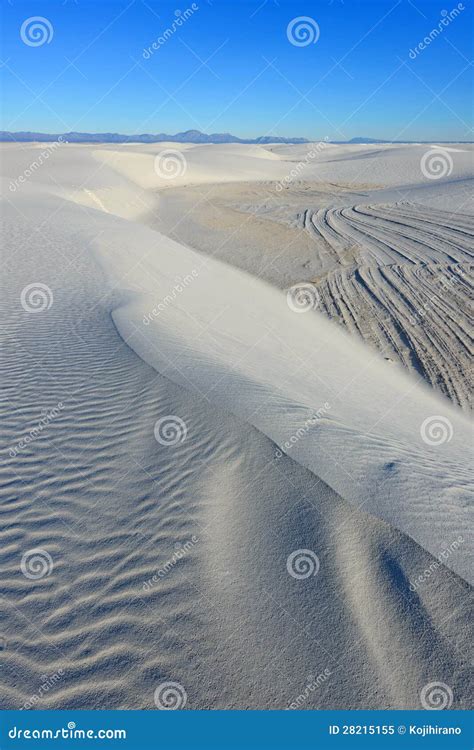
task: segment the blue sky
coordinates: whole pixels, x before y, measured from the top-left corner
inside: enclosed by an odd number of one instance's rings
[[[266,134],[347,140],[357,135],[410,140],[473,140],[472,121],[472,2],[465,0],[463,9],[413,60],[409,53],[440,23],[442,11],[456,9],[459,3],[449,0],[442,4],[425,0],[322,0],[316,3],[305,0],[197,0],[198,9],[147,59],[142,53],[172,25],[178,13],[192,7],[191,1],[121,0],[2,0],[3,15],[1,80],[3,104],[0,129],[63,132],[73,130],[90,132],[155,133],[198,129],[207,132],[230,132],[245,138]],[[23,22],[34,15],[46,18],[54,31],[51,41],[36,47],[23,43],[20,32]],[[312,18],[319,28],[319,40],[303,47],[290,43],[286,30],[292,19],[302,16]]]

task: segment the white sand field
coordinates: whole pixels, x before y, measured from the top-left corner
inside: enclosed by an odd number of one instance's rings
[[[46,144],[2,145],[1,155],[4,291],[2,295],[4,410],[2,422],[1,547],[2,579],[1,626],[3,705],[7,708],[156,708],[159,685],[172,682],[184,709],[263,708],[426,708],[440,700],[448,708],[470,707],[472,543],[472,434],[469,418],[472,274],[474,244],[473,149],[468,145],[313,146],[300,146],[173,145],[60,145],[37,164]],[[432,149],[445,174],[430,173],[425,156]]]

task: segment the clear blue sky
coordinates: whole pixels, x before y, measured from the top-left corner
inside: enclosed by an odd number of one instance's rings
[[[319,0],[197,0],[198,10],[147,60],[142,53],[172,25],[177,7],[182,13],[193,4],[187,0],[76,0],[2,0],[3,15],[1,80],[4,103],[0,128],[11,130],[152,133],[198,129],[208,132],[230,132],[245,138],[266,134],[336,139],[364,136],[413,140],[473,140],[472,121],[472,1],[464,0],[464,10],[413,60],[409,54],[440,23],[442,9],[450,11],[458,5],[452,0],[441,3],[424,0]],[[297,16],[309,16],[319,25],[320,35],[316,43],[298,48],[287,39],[287,24]],[[45,16],[53,27],[53,39],[35,48],[24,43],[20,36],[21,24],[31,16]]]

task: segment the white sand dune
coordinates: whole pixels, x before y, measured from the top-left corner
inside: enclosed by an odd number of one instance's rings
[[[286,168],[277,155],[258,146],[233,144],[183,147],[183,144],[156,144],[152,146],[138,147],[134,150],[97,149],[94,154],[95,158],[116,170],[143,188],[162,187],[170,187],[169,174],[173,175],[172,185],[197,184],[215,182],[231,182],[237,180],[262,180],[261,161],[265,161],[265,179],[278,179],[284,175]],[[163,154],[164,164],[162,170],[154,167],[157,154]],[[186,167],[176,156],[176,152],[183,155]],[[176,173],[173,167],[176,163]]]
[[[133,265],[125,228],[107,230],[107,242],[113,242],[114,254],[104,252],[105,264],[112,278],[127,278],[127,289],[137,291],[137,296],[112,314],[122,336],[143,359],[176,382],[195,391],[253,424],[281,447],[294,436],[299,437],[291,447],[291,456],[324,480],[345,499],[392,523],[434,554],[462,532],[469,520],[468,508],[474,497],[468,467],[471,454],[469,422],[463,415],[375,355],[367,356],[366,350],[321,317],[305,314],[303,319],[289,307],[284,296],[253,279],[210,258],[204,264],[198,254],[146,229],[133,232],[133,242],[144,251],[133,252]],[[425,444],[421,434],[424,421],[435,420],[438,413],[450,423],[448,443],[436,447]],[[446,564],[472,582],[472,558],[467,544]],[[195,270],[196,276],[171,304],[158,304],[172,292],[172,279],[184,279]],[[329,404],[322,417],[307,425],[324,404]]]
[[[442,681],[452,692],[452,708],[468,708],[469,591],[472,567],[468,512],[471,500],[469,424],[463,412],[393,363],[387,362],[316,312],[297,314],[288,307],[285,294],[236,268],[184,246],[150,228],[161,204],[153,178],[137,177],[149,161],[146,149],[114,167],[94,148],[64,146],[20,189],[8,192],[8,182],[23,171],[31,149],[7,149],[2,172],[7,190],[2,212],[9,283],[2,301],[5,338],[4,374],[7,394],[1,496],[3,593],[2,602],[4,706],[14,708],[154,708],[154,689],[165,680],[179,682],[187,692],[186,708],[419,708],[423,686]],[[225,147],[202,149],[206,181],[223,172],[233,179],[272,179],[284,161],[230,153],[227,173]],[[19,567],[23,553],[36,547],[48,552],[55,566],[40,578],[27,578]],[[308,550],[320,560],[318,573],[299,580],[287,572],[288,557],[297,550]],[[170,444],[155,439],[156,420],[172,416],[186,425],[186,437]],[[25,286],[47,284],[47,306],[40,314],[26,311],[20,301]],[[441,417],[447,438],[439,445],[427,445],[420,432],[424,421]],[[62,407],[39,434],[20,446],[46,409],[49,413],[60,403]],[[61,675],[47,691],[39,688],[53,674]],[[193,147],[196,177],[199,181],[199,147]]]

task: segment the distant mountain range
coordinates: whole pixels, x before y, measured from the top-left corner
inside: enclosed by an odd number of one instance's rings
[[[243,139],[228,133],[205,134],[197,130],[189,130],[172,135],[162,133],[156,134],[125,135],[116,133],[84,133],[74,132],[59,134],[49,134],[25,131],[20,132],[0,131],[0,142],[52,142],[57,141],[60,137],[65,141],[72,143],[145,143],[172,142],[206,144],[234,143],[249,144],[268,144],[272,143],[291,144],[298,144],[316,142],[317,138],[312,141],[306,138],[298,137],[293,138],[289,137],[263,136],[253,139]],[[356,137],[346,141],[327,141],[336,144],[367,144],[410,143],[410,141],[394,141],[364,137]],[[439,144],[444,141],[435,141]]]
[[[390,143],[394,141],[389,141],[377,139],[366,137],[355,137],[348,141],[341,141],[340,143],[363,144],[377,144]]]
[[[28,141],[45,142],[57,141],[60,135],[69,143],[126,143],[130,142],[137,143],[173,142],[202,144],[211,143],[238,143],[253,144],[286,143],[292,144],[309,143],[308,139],[302,138],[287,138],[271,136],[263,136],[253,139],[242,139],[227,133],[206,134],[196,130],[190,130],[172,135],[162,133],[156,134],[125,135],[116,133],[84,133],[74,132],[59,134],[49,134],[34,132],[16,132],[0,131],[0,141],[9,141],[24,142]]]

